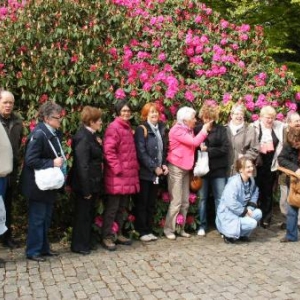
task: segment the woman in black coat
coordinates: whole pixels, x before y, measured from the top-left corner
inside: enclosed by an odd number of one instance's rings
[[[58,189],[48,190],[40,190],[36,184],[34,170],[46,169],[53,167],[60,167],[64,172],[66,164],[65,157],[60,142],[60,132],[58,130],[61,123],[61,112],[62,108],[57,104],[52,102],[46,102],[39,108],[39,117],[40,121],[28,138],[26,146],[25,159],[21,177],[23,194],[28,201],[28,229],[26,253],[27,258],[36,261],[45,261],[45,256],[52,256],[59,255],[55,252],[50,250],[47,234],[51,223],[53,206],[55,200],[57,196]],[[55,154],[50,144],[51,142],[56,152]]]
[[[75,135],[72,140],[72,147],[74,159],[72,169],[70,174],[72,191],[75,199],[75,209],[73,230],[72,234],[71,249],[73,252],[85,255],[89,254],[92,247],[91,235],[94,212],[95,201],[99,195],[101,189],[102,177],[102,165],[103,161],[102,142],[96,133],[100,130],[102,125],[101,114],[101,110],[94,107],[86,106],[82,109],[81,120],[83,124]]]
[[[213,124],[209,134],[204,143],[200,145],[200,151],[208,151],[209,163],[209,171],[202,179],[202,186],[198,193],[199,199],[200,197],[199,207],[200,227],[197,233],[200,236],[205,236],[208,227],[207,214],[207,202],[209,198],[209,187],[211,187],[214,199],[215,209],[216,213],[220,202],[221,196],[225,187],[227,179],[227,171],[229,167],[228,153],[229,151],[229,142],[226,129],[223,125],[217,123],[219,116],[219,107],[216,103],[205,102],[200,111],[199,116],[204,124],[213,121]],[[194,128],[195,135],[202,129],[203,125],[201,124]]]
[[[142,124],[138,126],[135,132],[135,142],[138,159],[140,166],[139,174],[140,182],[140,192],[135,199],[135,226],[140,235],[140,239],[145,242],[157,240],[157,237],[152,232],[152,227],[153,217],[159,184],[159,176],[168,174],[168,169],[166,165],[165,127],[163,123],[159,122],[159,112],[155,103],[146,103],[142,109],[141,114]]]

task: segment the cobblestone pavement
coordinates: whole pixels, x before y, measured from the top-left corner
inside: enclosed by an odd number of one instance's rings
[[[216,230],[210,231],[207,236],[201,238],[195,235],[189,239],[179,237],[176,241],[170,241],[164,238],[152,243],[143,243],[136,240],[132,246],[119,246],[117,251],[109,252],[101,247],[88,256],[82,256],[69,252],[69,248],[56,244],[53,249],[61,252],[60,256],[41,263],[26,260],[24,256],[24,248],[12,251],[0,248],[0,256],[8,261],[4,268],[0,268],[0,299],[69,299],[205,299],[300,299],[300,243],[279,244],[279,240],[285,233],[279,230],[278,221],[268,229],[258,228],[253,235],[250,243],[225,244]]]

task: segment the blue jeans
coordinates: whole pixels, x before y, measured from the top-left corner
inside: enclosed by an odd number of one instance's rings
[[[240,232],[240,237],[249,237],[253,230],[257,227],[258,221],[260,221],[262,217],[262,211],[259,209],[255,209],[248,207],[249,208],[252,210],[252,217],[247,216],[240,218],[241,225]]]
[[[46,203],[33,201],[29,201],[29,208],[28,215],[29,213],[27,242],[26,253],[27,257],[37,256],[42,254],[49,253],[50,249],[48,238],[48,232],[51,222],[53,206],[53,203]]]
[[[6,190],[7,184],[7,177],[0,177],[0,195],[4,197],[2,198],[4,198]]]
[[[286,223],[287,229],[286,234],[286,238],[293,241],[297,241],[298,239],[298,225],[297,227],[298,221],[298,213],[299,209],[297,207],[291,206],[287,203],[287,218]]]
[[[217,212],[218,205],[219,205],[222,194],[226,184],[226,177],[221,177],[223,178],[202,178],[202,186],[198,193],[198,195],[200,199],[199,206],[200,228],[201,229],[207,230],[207,203],[209,187],[211,185],[215,204],[215,212]]]

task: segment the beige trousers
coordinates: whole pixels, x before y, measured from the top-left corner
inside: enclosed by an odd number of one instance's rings
[[[174,233],[176,229],[176,218],[179,213],[183,215],[184,219],[184,223],[182,226],[182,231],[184,228],[185,221],[189,206],[189,171],[184,170],[169,163],[168,167],[169,171],[168,178],[168,189],[170,196],[170,203],[167,214],[164,229],[165,234]]]

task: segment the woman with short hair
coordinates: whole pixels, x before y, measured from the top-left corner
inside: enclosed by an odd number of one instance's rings
[[[229,167],[227,176],[229,177],[234,175],[236,172],[235,164],[238,158],[245,156],[255,161],[258,156],[259,152],[258,153],[259,146],[257,136],[254,128],[246,123],[244,119],[246,109],[244,105],[240,104],[236,104],[232,106],[230,117],[230,121],[226,127],[228,136],[229,144],[229,155],[228,160]]]
[[[72,192],[75,200],[74,224],[72,233],[71,248],[73,252],[85,255],[89,254],[93,247],[92,242],[92,227],[94,215],[94,210],[95,202],[101,191],[102,185],[102,172],[103,157],[102,142],[97,133],[101,130],[102,124],[101,116],[102,114],[101,110],[95,107],[85,106],[81,113],[81,119],[82,125],[72,139],[72,148],[74,160],[71,172],[70,171]]]
[[[124,245],[131,245],[132,241],[123,235],[123,227],[124,221],[123,212],[128,208],[130,195],[138,193],[140,189],[138,174],[139,167],[136,152],[132,128],[130,124],[131,114],[131,107],[127,100],[118,100],[115,106],[115,110],[116,116],[113,122],[111,122],[105,131],[103,145],[105,162],[104,175],[104,180],[105,190],[108,195],[105,204],[103,219],[102,236],[102,245],[107,249],[111,251],[115,251],[116,247],[115,242]],[[112,232],[112,226],[115,220],[118,225],[117,237],[115,241]]]
[[[166,164],[166,142],[165,133],[166,129],[164,124],[159,120],[160,114],[156,104],[151,102],[144,105],[141,111],[141,117],[142,123],[136,128],[135,135],[135,142],[138,159],[140,166],[139,174],[140,182],[140,191],[135,198],[135,205],[134,209],[135,213],[135,229],[139,232],[141,241],[147,242],[157,240],[157,238],[152,232],[153,217],[161,176],[164,176],[168,174],[168,168]]]
[[[262,216],[261,210],[257,208],[258,191],[253,176],[254,166],[252,160],[247,157],[240,157],[236,163],[236,173],[234,176],[230,177],[222,194],[221,200],[217,210],[216,221],[216,225],[218,230],[223,236],[225,243],[233,243],[237,240],[245,241],[249,241],[249,237],[254,229],[256,228],[258,222]]]
[[[227,178],[227,173],[229,166],[228,158],[229,142],[225,126],[217,123],[219,116],[220,107],[214,102],[208,101],[203,104],[198,117],[204,122],[195,127],[195,133],[199,132],[207,123],[212,122],[212,127],[209,135],[203,144],[200,145],[200,151],[208,151],[209,165],[209,171],[206,175],[202,177],[202,186],[198,193],[199,199],[200,197],[199,207],[200,227],[197,233],[200,236],[205,236],[208,227],[207,214],[207,205],[209,194],[209,187],[211,186],[214,199],[215,213],[217,211],[221,196],[225,186]]]
[[[176,239],[175,231],[176,229],[176,219],[178,214],[181,213],[184,219],[181,230],[179,234],[183,237],[190,237],[190,234],[186,233],[184,229],[185,221],[189,206],[189,173],[192,169],[194,165],[194,157],[195,149],[206,139],[209,132],[211,124],[209,123],[205,124],[196,136],[193,131],[196,123],[196,111],[189,107],[181,107],[177,113],[177,120],[175,124],[171,129],[169,133],[169,147],[167,157],[169,173],[168,178],[168,188],[170,196],[170,203],[164,228],[164,233],[167,238],[172,240]]]
[[[58,167],[65,171],[66,169],[66,160],[61,145],[61,134],[59,130],[62,118],[61,114],[62,110],[61,106],[49,100],[40,107],[38,115],[40,121],[28,137],[26,145],[25,158],[22,173],[22,190],[25,197],[28,201],[28,230],[26,250],[26,254],[27,258],[36,261],[46,261],[45,256],[55,256],[59,254],[51,250],[47,236],[51,222],[54,203],[57,197],[57,193],[58,189],[48,190],[40,190],[35,181],[35,175],[34,170],[46,169],[52,167]]]
[[[269,227],[272,218],[273,204],[273,187],[276,180],[276,173],[278,164],[277,159],[282,149],[283,143],[284,123],[276,120],[276,112],[274,108],[268,105],[263,107],[260,112],[260,119],[251,124],[255,129],[258,137],[259,145],[260,162],[257,168],[256,183],[260,191],[259,198],[259,206],[261,209],[263,215],[261,221],[261,225],[265,228]]]

